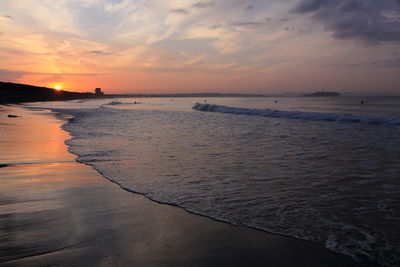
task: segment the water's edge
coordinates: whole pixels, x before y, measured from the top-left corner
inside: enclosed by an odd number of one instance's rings
[[[244,227],[255,230],[274,235],[310,243],[329,250],[338,255],[343,256],[350,259],[354,261],[354,266],[359,266],[355,260],[351,254],[348,255],[329,248],[318,243],[312,242],[311,240],[303,239],[285,234],[268,230],[250,225],[238,224],[228,220],[221,219],[197,212],[187,207],[183,206],[170,202],[164,201],[151,197],[147,194],[134,190],[128,187],[123,184],[118,182],[112,178],[105,175],[92,164],[84,161],[80,160],[80,155],[72,151],[72,147],[69,143],[69,141],[73,140],[75,137],[72,132],[68,131],[65,126],[70,123],[73,123],[74,119],[74,116],[47,108],[45,108],[51,111],[51,112],[56,118],[62,122],[61,129],[69,134],[71,138],[64,141],[68,148],[68,152],[72,154],[77,156],[76,161],[82,164],[89,166],[103,177],[109,181],[118,185],[122,189],[128,192],[140,195],[144,197],[149,200],[162,205],[166,205],[176,207],[182,209],[187,212],[194,215],[204,217],[218,222],[225,223],[238,227]],[[29,107],[23,106],[25,108],[29,109]]]

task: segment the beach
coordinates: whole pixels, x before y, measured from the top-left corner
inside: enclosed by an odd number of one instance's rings
[[[71,136],[60,128],[65,121],[46,110],[27,110],[17,106],[0,106],[1,147],[0,190],[0,265],[5,266],[47,266],[51,265],[74,266],[267,266],[356,266],[352,260],[313,243],[267,233],[249,228],[232,225],[189,213],[177,207],[159,204],[140,195],[128,192],[103,177],[89,166],[76,162],[76,156],[68,152],[68,147],[63,143]],[[20,117],[8,118],[8,114],[14,114]]]

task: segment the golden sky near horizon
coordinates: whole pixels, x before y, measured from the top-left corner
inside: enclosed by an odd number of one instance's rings
[[[400,93],[400,2],[396,0],[333,0],[329,1],[307,0],[213,0],[209,1],[157,0],[142,1],[138,0],[20,0],[16,1],[4,0],[0,2],[0,80],[25,83],[50,87],[61,86],[64,90],[79,91],[91,91],[97,86],[109,93],[174,93],[207,92],[274,93],[293,92],[307,92],[321,90],[332,90],[342,92]]]

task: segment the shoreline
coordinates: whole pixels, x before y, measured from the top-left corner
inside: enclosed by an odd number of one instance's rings
[[[193,266],[357,266],[351,259],[309,242],[240,226],[236,226],[200,215],[196,215],[177,207],[152,201],[140,194],[122,190],[119,185],[102,176],[90,166],[76,162],[76,156],[67,151],[64,141],[71,136],[60,127],[64,122],[51,111],[35,111],[13,106],[0,106],[0,128],[5,134],[5,142],[0,143],[2,151],[11,151],[8,155],[1,156],[0,165],[6,162],[12,165],[0,167],[0,226],[1,239],[0,246],[0,263],[4,265],[27,265],[31,266],[50,265],[89,265]],[[23,115],[17,118],[5,118],[9,112]],[[33,164],[19,164],[25,161]]]

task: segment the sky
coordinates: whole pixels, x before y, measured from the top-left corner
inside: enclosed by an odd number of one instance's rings
[[[17,0],[0,0],[0,81],[18,82],[49,87],[62,86],[64,90],[86,92],[100,86],[106,93],[182,93],[205,92],[240,93],[273,93],[326,91],[400,94],[400,0],[184,0]]]

